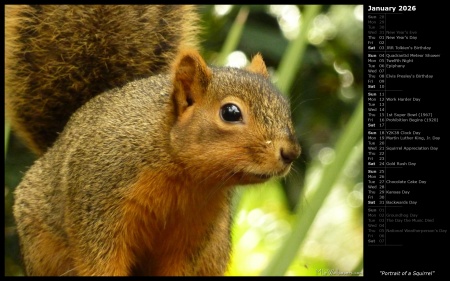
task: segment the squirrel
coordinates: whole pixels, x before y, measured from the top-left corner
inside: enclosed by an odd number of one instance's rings
[[[68,5],[5,6],[5,44],[6,110],[14,130],[39,157],[26,173],[14,193],[15,201],[13,208],[26,275],[73,275],[118,276],[143,275],[225,275],[230,256],[230,226],[232,222],[231,198],[236,185],[255,184],[286,175],[301,151],[291,119],[289,102],[272,83],[261,54],[255,55],[246,69],[208,66],[198,51],[199,16],[195,7],[184,5],[115,5],[95,6]]]

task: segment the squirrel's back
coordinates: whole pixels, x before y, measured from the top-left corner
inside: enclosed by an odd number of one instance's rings
[[[122,86],[130,81],[167,71],[180,46],[196,47],[197,43],[197,27],[198,17],[193,6],[181,5],[125,5],[121,6],[109,5],[90,6],[74,5],[40,5],[26,6],[13,5],[6,6],[5,35],[5,48],[6,108],[14,129],[34,152],[41,154],[51,146],[73,113],[89,99],[107,90]]]

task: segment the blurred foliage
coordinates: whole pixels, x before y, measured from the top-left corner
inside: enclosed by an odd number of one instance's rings
[[[362,222],[362,119],[353,122],[355,128],[344,137],[342,133],[347,129],[350,118],[354,113],[356,119],[362,118],[362,103],[357,114],[355,108],[362,98],[363,65],[362,58],[363,36],[362,11],[360,6],[348,5],[321,6],[319,12],[308,22],[306,14],[310,7],[276,5],[281,12],[277,17],[272,14],[269,6],[246,6],[248,13],[240,39],[235,49],[244,53],[248,60],[258,52],[262,54],[268,67],[272,70],[274,83],[286,77],[276,77],[282,73],[280,62],[284,60],[290,66],[301,60],[301,67],[289,73],[295,77],[292,86],[279,85],[291,99],[294,123],[303,151],[290,176],[279,182],[273,181],[262,186],[240,188],[233,232],[233,256],[228,275],[259,275],[263,274],[288,275],[335,275],[362,274],[363,233]],[[216,57],[223,57],[221,45],[233,35],[228,34],[242,8],[235,5],[225,16],[214,16],[214,7],[204,7],[204,21],[209,23],[205,31],[205,54],[210,56],[209,61],[214,62]],[[291,9],[297,9],[300,13],[300,31],[307,32],[288,40],[280,29],[284,15],[295,15]],[[298,244],[292,242],[298,239],[292,236],[298,228],[308,236]],[[335,146],[341,137],[341,148],[349,139],[353,140],[340,155]],[[298,251],[294,260],[284,258],[284,253]],[[300,49],[306,45],[304,52],[298,57],[291,55]],[[306,221],[312,222],[311,226],[295,225]],[[301,26],[307,23],[310,29],[302,30]],[[334,158],[339,158],[343,163],[333,162]],[[322,176],[334,178],[328,182]],[[276,263],[287,263],[278,268]],[[294,43],[301,36],[299,44]]]
[[[312,201],[324,171],[338,156],[335,147],[362,97],[363,73],[362,51],[363,39],[362,11],[356,5],[323,5],[309,22],[310,27],[303,36],[306,41],[299,69],[294,71],[293,82],[285,93],[290,97],[297,136],[302,146],[302,155],[294,164],[293,170],[288,177],[282,180],[273,180],[262,185],[241,187],[236,192],[235,220],[232,232],[233,253],[228,275],[261,275],[285,244],[294,229],[300,216],[314,207]],[[362,141],[356,143],[346,158],[341,171],[333,184],[330,192],[323,195],[323,202],[310,227],[303,229],[306,234],[305,240],[299,245],[294,245],[295,257],[287,263],[285,275],[323,275],[361,271],[363,247],[362,204]],[[260,51],[276,84],[278,80],[279,68],[288,47],[295,38],[287,39],[280,27],[299,15],[300,31],[307,6],[277,5],[271,9],[269,5],[232,6],[226,11],[225,6],[204,5],[199,8],[202,18],[202,52],[207,61],[213,64],[227,63],[228,53],[234,50],[242,52],[248,60]],[[13,188],[18,184],[23,173],[35,159],[12,135],[9,141],[5,163],[5,275],[22,275],[14,223],[11,214]],[[240,20],[235,20],[240,12]]]

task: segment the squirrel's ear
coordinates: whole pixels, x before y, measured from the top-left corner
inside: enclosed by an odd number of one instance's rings
[[[248,71],[260,74],[264,76],[265,78],[269,78],[269,74],[267,70],[266,66],[260,53],[257,53],[252,59],[251,64],[245,68],[248,70]]]
[[[174,101],[176,113],[178,115],[182,114],[188,107],[202,99],[211,80],[212,74],[211,70],[207,66],[204,60],[196,50],[181,50],[174,62],[172,69],[173,79],[173,87],[172,100]]]

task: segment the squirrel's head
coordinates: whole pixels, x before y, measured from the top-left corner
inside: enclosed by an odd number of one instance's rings
[[[245,184],[263,182],[274,176],[284,176],[289,172],[292,162],[300,155],[300,147],[296,139],[290,113],[289,103],[271,83],[266,67],[260,55],[256,55],[247,69],[208,67],[204,61],[196,51],[187,50],[180,53],[172,68],[173,80],[172,104],[175,117],[170,136],[172,153],[184,168],[194,172],[206,183],[210,181],[219,182],[225,185]]]

